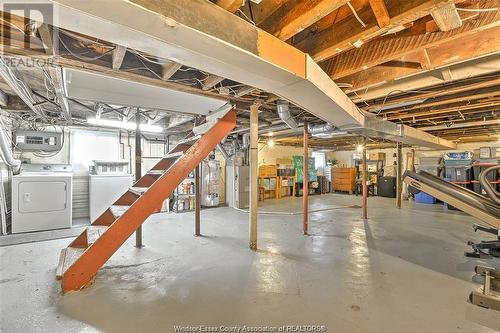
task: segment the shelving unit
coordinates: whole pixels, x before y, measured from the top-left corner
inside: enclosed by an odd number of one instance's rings
[[[173,211],[177,212],[177,213],[181,212],[194,211],[195,209],[195,183],[194,172],[191,172],[188,177],[184,179],[181,183],[175,190],[173,194],[174,198],[173,199],[174,204],[173,205]]]
[[[278,176],[277,184],[277,188],[278,198],[280,198],[288,196],[288,195],[283,195],[283,188],[292,188],[292,192],[289,196],[295,196],[295,192],[296,176]],[[290,184],[292,185],[285,185],[284,187],[283,182],[284,180],[288,181],[288,184],[292,183]]]

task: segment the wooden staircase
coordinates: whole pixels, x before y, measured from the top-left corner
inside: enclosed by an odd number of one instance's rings
[[[96,273],[119,248],[142,224],[150,215],[160,210],[162,204],[174,190],[189,174],[216,146],[236,125],[236,111],[231,108],[226,108],[208,116],[206,123],[194,129],[192,134],[183,140],[149,171],[140,179],[66,248],[61,251],[56,277],[62,280],[62,289],[64,293],[75,290],[79,290],[90,284]]]

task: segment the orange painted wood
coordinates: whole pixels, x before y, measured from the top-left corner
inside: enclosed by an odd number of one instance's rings
[[[150,188],[131,205],[129,209],[125,212],[92,244],[84,252],[62,275],[62,286],[63,292],[78,290],[89,284],[96,273],[117,250],[152,213],[157,211],[161,204],[189,174],[216,146],[236,125],[236,110],[231,110],[194,144],[160,177],[150,184]],[[146,175],[147,181],[152,181],[151,176]],[[158,164],[165,163],[161,160]]]

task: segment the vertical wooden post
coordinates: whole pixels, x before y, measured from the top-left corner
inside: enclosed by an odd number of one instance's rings
[[[397,143],[397,163],[396,178],[397,176],[396,182],[397,180],[396,189],[397,190],[396,197],[396,204],[398,209],[401,209],[402,201],[402,145],[401,143]]]
[[[415,149],[411,149],[411,171],[414,172],[415,172]]]
[[[304,121],[303,144],[303,150],[304,148],[303,157],[303,231],[304,235],[308,235],[308,191],[309,193],[308,186],[308,163],[309,159],[308,144],[309,135],[308,130],[308,126],[307,121]]]
[[[201,208],[201,204],[200,175],[200,165],[197,165],[195,169],[195,236],[200,236],[201,234],[200,228]]]
[[[136,113],[135,115],[136,119],[135,142],[135,178],[137,182],[142,176],[142,164],[141,166],[142,160],[141,140],[141,136],[140,121],[141,121],[140,112],[138,108],[136,108]],[[136,240],[136,247],[140,248],[143,246],[142,239],[142,226],[139,226],[135,232]]]
[[[258,195],[258,120],[259,104],[253,104],[250,108],[250,200],[249,223],[249,247],[253,250],[257,250],[257,223]]]
[[[367,170],[366,145],[366,139],[365,137],[363,141],[362,158],[363,165],[362,172],[362,185],[363,199],[362,203],[363,213],[363,219],[367,220],[367,198],[368,194],[367,181],[367,176],[368,168]]]

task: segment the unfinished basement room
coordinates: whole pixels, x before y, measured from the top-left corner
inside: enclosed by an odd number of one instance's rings
[[[318,333],[395,333],[500,332],[500,0],[0,0],[0,332]]]

